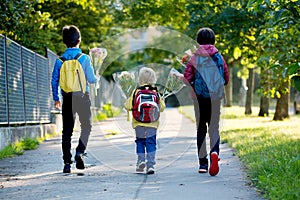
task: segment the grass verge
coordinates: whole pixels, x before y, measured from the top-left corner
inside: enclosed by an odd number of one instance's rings
[[[27,137],[23,139],[19,142],[13,143],[15,144],[10,144],[2,149],[0,152],[0,159],[6,158],[8,157],[12,157],[16,155],[22,155],[25,151],[26,150],[33,150],[38,148],[39,144],[55,135],[55,133],[53,134],[47,134],[43,137],[31,138]],[[102,111],[95,117],[94,121],[102,121],[110,117],[118,116],[121,112],[121,110],[112,106],[111,104],[105,104]],[[112,132],[107,134],[107,137],[117,134],[117,133]]]
[[[43,141],[48,139],[57,134],[55,133],[50,133],[52,134],[47,134],[43,137],[41,137],[31,138],[27,137],[13,144],[10,144],[2,149],[0,152],[0,159],[6,158],[8,157],[12,157],[16,155],[21,155],[27,150],[33,150],[38,148],[40,143],[44,142]]]
[[[271,117],[256,117],[258,108],[254,108],[254,114],[248,116],[244,115],[244,108],[236,107],[226,108],[221,117],[222,121],[221,141],[227,143],[236,150],[236,152],[245,166],[246,172],[254,184],[267,199],[284,199],[289,200],[300,199],[300,131],[300,116],[290,116],[290,119],[283,121],[273,121]],[[181,107],[179,111],[192,120],[194,120],[194,114],[193,109],[191,106]]]
[[[11,144],[3,148],[0,152],[0,159],[6,158],[7,157],[11,157],[15,155],[21,155],[23,154],[25,150],[32,150],[38,148],[40,142],[39,141],[37,138],[25,138],[20,141],[21,142],[16,142],[15,144]]]

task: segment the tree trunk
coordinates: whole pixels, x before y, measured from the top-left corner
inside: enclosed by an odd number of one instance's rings
[[[245,79],[241,79],[241,84],[242,82],[239,92],[239,106],[241,107],[245,107],[246,103],[247,89],[248,91],[247,84],[247,80]]]
[[[232,105],[232,84],[233,86],[232,81],[232,67],[234,66],[230,65],[230,66],[228,65],[229,81],[225,88],[225,96],[226,94],[225,101],[225,107],[231,107]]]
[[[289,92],[286,92],[284,93],[280,91],[279,90],[280,96],[281,94],[280,98],[277,98],[276,107],[276,108],[273,120],[282,120],[286,118],[289,118]],[[289,88],[289,80],[286,80],[283,84],[283,88]]]
[[[258,116],[263,116],[261,117],[269,116],[269,110],[270,98],[265,96],[262,94],[260,101],[260,110]],[[270,71],[268,70],[262,70],[261,75],[260,73],[261,81],[260,79],[262,90],[265,91],[269,91],[270,89]]]
[[[253,94],[254,86],[254,69],[252,68],[247,69],[249,70],[249,77],[247,81],[247,85],[248,87],[246,101],[245,110],[245,114],[248,115],[252,114],[252,107],[251,109],[252,105]]]
[[[260,99],[260,110],[258,116],[265,117],[265,116],[269,116],[269,110],[270,98],[266,97],[262,95]]]

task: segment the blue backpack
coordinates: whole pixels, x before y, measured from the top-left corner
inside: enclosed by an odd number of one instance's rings
[[[224,75],[224,64],[222,58],[222,57],[218,52],[211,56],[201,56],[197,55],[196,58],[196,74],[194,83],[194,87],[195,93],[199,96],[203,98],[210,98],[213,100],[218,100],[223,98],[225,93],[224,92],[224,82],[225,84]]]

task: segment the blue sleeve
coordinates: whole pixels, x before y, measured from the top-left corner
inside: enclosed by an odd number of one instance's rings
[[[59,101],[59,92],[58,94],[59,86],[60,70],[62,62],[57,59],[56,61],[53,69],[51,82],[52,90],[53,100],[55,101]]]
[[[94,69],[90,60],[90,57],[87,55],[81,57],[84,57],[82,58],[82,62],[83,70],[84,70],[87,82],[93,84],[93,83],[97,83],[99,80],[99,78],[95,76]]]

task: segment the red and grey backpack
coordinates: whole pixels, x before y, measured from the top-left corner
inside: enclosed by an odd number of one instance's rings
[[[150,85],[145,85],[137,88],[134,93],[132,104],[133,105],[132,112],[133,118],[139,122],[148,123],[154,122],[158,120],[160,116],[160,100],[157,90],[158,92],[157,87],[154,87]]]

